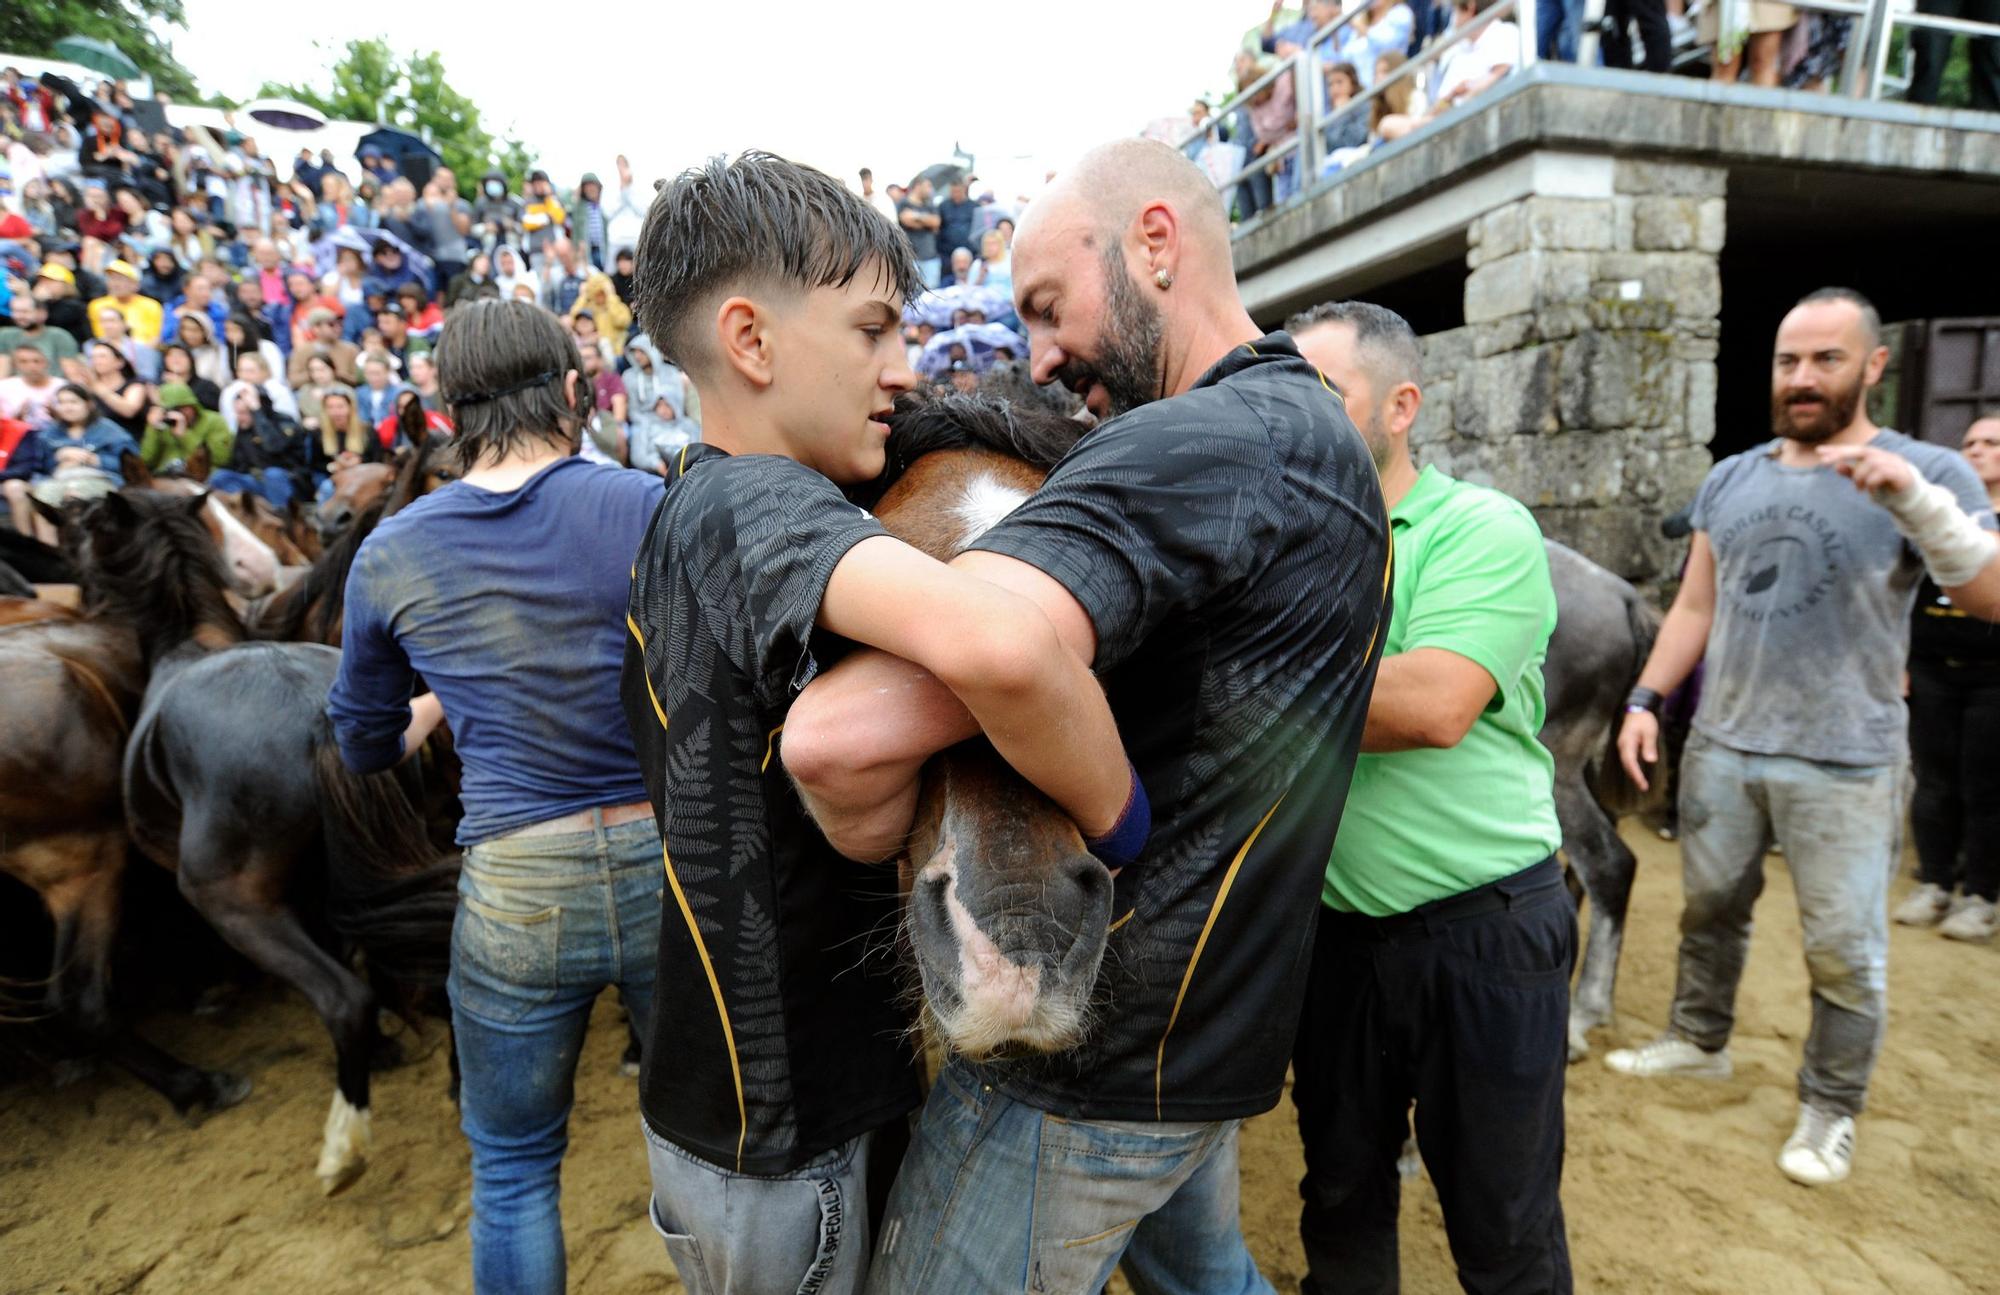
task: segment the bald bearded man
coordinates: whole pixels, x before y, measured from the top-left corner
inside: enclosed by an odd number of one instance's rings
[[[1262,336],[1239,302],[1219,195],[1174,149],[1133,139],[1093,150],[1028,209],[1013,246],[1014,286],[1037,382],[1063,381],[1101,417],[1040,489],[954,563],[1033,599],[1104,685],[1139,780],[1154,804],[1153,835],[1136,862],[1117,873],[1096,998],[1102,1013],[1078,1044],[1054,1054],[949,1061],[931,1093],[889,1204],[868,1289],[879,1292],[1098,1291],[1121,1261],[1136,1290],[1214,1295],[1267,1290],[1238,1228],[1237,1125],[1278,1101],[1298,1016],[1321,879],[1353,768],[1386,617],[1388,526],[1375,468],[1338,395],[1281,332]],[[783,753],[831,840],[906,829],[922,760],[977,731],[947,692],[905,663],[871,652],[850,657],[807,688],[790,711]]]

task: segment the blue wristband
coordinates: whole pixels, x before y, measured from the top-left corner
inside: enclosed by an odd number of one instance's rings
[[[1150,801],[1136,770],[1132,768],[1128,800],[1119,818],[1107,832],[1097,837],[1087,839],[1085,843],[1090,852],[1110,868],[1120,868],[1137,861],[1149,838],[1151,829]]]

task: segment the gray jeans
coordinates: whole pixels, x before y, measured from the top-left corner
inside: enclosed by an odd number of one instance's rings
[[[1782,847],[1796,890],[1812,996],[1812,1020],[1798,1077],[1799,1099],[1849,1115],[1861,1113],[1886,1018],[1887,893],[1902,814],[1901,766],[1857,767],[1743,752],[1695,735],[1683,758],[1679,799],[1685,902],[1671,1029],[1709,1051],[1726,1045],[1734,1023],[1734,1003],[1748,948],[1754,905],[1763,887],[1764,854],[1773,839]]]
[[[871,1244],[866,1174],[873,1133],[862,1135],[784,1175],[739,1174],[709,1163],[656,1135],[642,1118],[653,1190],[650,1212],[688,1295],[769,1295],[799,1291],[803,1295],[859,1295],[868,1272]]]

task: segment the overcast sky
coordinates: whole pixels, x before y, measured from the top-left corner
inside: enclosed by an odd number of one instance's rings
[[[906,3],[901,0],[755,0],[751,3],[534,5],[433,0],[401,4],[273,4],[266,0],[184,0],[188,29],[174,35],[173,48],[204,89],[244,99],[266,78],[324,84],[331,54],[352,38],[387,34],[398,51],[439,50],[454,84],[476,102],[491,134],[520,136],[565,187],[586,169],[611,179],[615,154],[628,153],[642,180],[668,174],[716,152],[761,146],[848,178],[865,164],[884,182],[950,157],[955,141],[976,156],[979,171],[1006,196],[1090,146],[1183,110],[1195,93],[1221,88],[1235,44],[1266,10],[1259,0],[1012,0],[1001,3]]]

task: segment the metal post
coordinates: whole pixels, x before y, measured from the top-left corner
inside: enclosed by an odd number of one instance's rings
[[[1524,71],[1539,60],[1538,14],[1538,4],[1543,2],[1560,5],[1563,0],[1517,0],[1514,16],[1518,31],[1521,52],[1520,66]]]
[[[1872,13],[1877,25],[1872,34],[1874,38],[1868,87],[1868,97],[1876,99],[1881,98],[1881,88],[1895,25],[1888,8],[1888,0],[1873,0]]]
[[[1320,108],[1323,83],[1317,75],[1318,63],[1313,53],[1313,46],[1309,42],[1295,57],[1295,94],[1301,131],[1294,164],[1298,172],[1295,193],[1300,192],[1318,177],[1324,150]]]
[[[1867,12],[1857,18],[1850,33],[1841,71],[1842,90],[1845,96],[1859,100],[1870,98],[1876,92],[1875,63],[1872,54],[1875,48],[1876,33],[1887,23],[1887,0],[1867,0]]]

